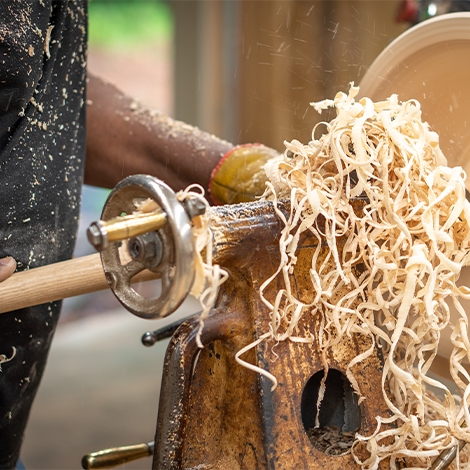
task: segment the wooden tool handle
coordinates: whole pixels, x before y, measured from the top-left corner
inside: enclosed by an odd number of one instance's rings
[[[78,258],[16,273],[6,280],[0,283],[0,314],[18,309],[102,290],[110,288],[104,274],[99,253]],[[158,278],[156,274],[147,270],[140,273],[132,279],[132,282],[140,282]]]

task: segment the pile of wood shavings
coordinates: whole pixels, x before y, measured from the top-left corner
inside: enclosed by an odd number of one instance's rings
[[[468,401],[470,392],[470,377],[461,363],[470,356],[467,316],[459,301],[470,298],[470,289],[456,284],[463,266],[470,263],[470,205],[465,196],[465,175],[461,167],[449,168],[439,146],[438,136],[422,121],[420,105],[417,101],[399,102],[395,94],[385,102],[374,103],[368,98],[355,101],[359,88],[351,86],[349,94],[338,93],[335,99],[312,104],[318,112],[331,107],[336,108],[337,117],[325,125],[328,131],[316,141],[314,128],[312,141],[306,145],[297,141],[287,142],[284,158],[266,165],[268,181],[265,198],[273,201],[277,211],[277,200],[285,199],[292,203],[288,220],[278,211],[285,224],[280,243],[281,261],[277,271],[261,286],[260,295],[271,312],[271,330],[236,355],[240,363],[253,369],[259,369],[239,358],[246,350],[267,339],[279,340],[308,341],[312,339],[295,337],[295,325],[305,310],[324,319],[323,349],[327,350],[336,341],[351,333],[367,334],[374,346],[349,364],[347,375],[356,393],[361,394],[351,368],[371,354],[374,347],[382,347],[385,360],[382,381],[383,396],[391,413],[389,418],[377,417],[376,431],[370,436],[357,435],[351,452],[362,469],[376,469],[382,460],[390,458],[390,468],[428,468],[441,451],[457,444],[458,438],[470,442]],[[307,306],[294,296],[289,274],[294,270],[298,240],[303,231],[308,231],[319,240],[326,240],[329,250],[327,261],[317,259],[318,252],[313,256],[310,272],[315,301]],[[449,363],[450,373],[461,395],[459,402],[444,384],[431,378],[428,372],[437,353],[441,331],[451,327],[453,348]],[[283,277],[285,287],[271,304],[262,293],[279,274]],[[356,215],[350,201],[359,197],[366,201],[363,213]],[[367,447],[370,456],[362,462],[353,451],[358,445]],[[452,303],[459,314],[459,320],[451,325],[448,302]],[[429,384],[442,391],[445,398],[442,402],[426,389]],[[331,301],[333,292],[347,286],[347,293],[335,303]],[[336,240],[339,236],[348,238],[342,250],[338,252]],[[317,220],[320,215],[326,220],[323,234]],[[353,267],[361,262],[366,268],[360,275]],[[257,370],[272,379],[276,386],[276,378],[265,371]]]

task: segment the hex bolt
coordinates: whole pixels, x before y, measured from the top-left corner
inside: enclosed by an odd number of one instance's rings
[[[191,220],[197,216],[203,215],[206,211],[206,206],[204,202],[198,197],[189,197],[181,202],[188,216]]]
[[[154,269],[161,263],[163,256],[163,244],[161,239],[157,232],[153,231],[154,232],[149,232],[129,240],[128,249],[129,254],[133,260],[144,264],[147,269]]]

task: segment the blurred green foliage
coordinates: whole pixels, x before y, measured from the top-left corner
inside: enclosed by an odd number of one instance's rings
[[[89,45],[104,48],[131,48],[142,43],[171,38],[173,27],[172,11],[168,3],[163,0],[90,0],[88,5],[89,17]]]

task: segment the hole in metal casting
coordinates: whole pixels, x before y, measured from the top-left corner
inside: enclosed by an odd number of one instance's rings
[[[359,430],[361,423],[361,412],[358,403],[358,398],[346,376],[336,369],[329,369],[325,384],[325,391],[322,402],[318,405],[319,392],[324,374],[323,370],[316,373],[309,379],[304,388],[301,400],[301,417],[306,432],[313,446],[328,455],[343,455],[349,452],[354,440],[355,433]]]

